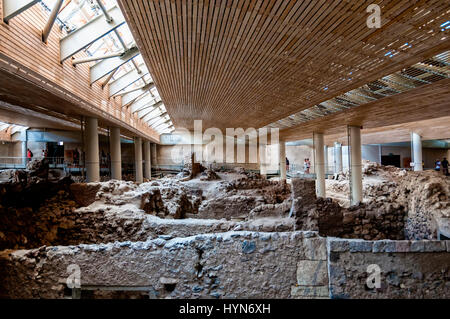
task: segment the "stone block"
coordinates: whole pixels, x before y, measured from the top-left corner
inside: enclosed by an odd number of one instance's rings
[[[322,260],[318,261],[310,260],[303,260],[298,262],[297,267],[297,281],[298,285],[307,286],[316,286],[327,285],[328,281],[327,262]]]
[[[85,184],[79,183],[75,183],[71,185],[70,186],[70,190],[77,204],[78,204],[83,207],[86,207],[90,205],[95,202],[96,196],[101,187],[101,183],[93,183]]]
[[[410,252],[410,250],[411,242],[409,241],[404,240],[402,241],[396,241],[395,243],[396,247],[396,251],[399,252]]]
[[[346,240],[332,239],[328,239],[328,241],[331,253],[332,252],[344,252],[349,250],[349,242]]]
[[[371,250],[375,253],[386,252],[396,252],[396,243],[395,241],[385,240],[380,240],[382,241],[377,241],[373,243],[373,250]]]
[[[349,248],[350,252],[371,252],[373,247],[373,243],[369,241],[357,240],[353,240],[349,242]]]
[[[411,241],[410,250],[412,252],[423,252],[424,250],[424,241]]]
[[[315,238],[304,238],[303,240],[304,246],[305,258],[311,260],[327,260],[326,238],[317,237]]]
[[[291,289],[291,297],[295,298],[304,299],[314,299],[329,298],[329,293],[328,286],[292,286]]]
[[[445,252],[446,250],[446,248],[445,241],[425,241],[424,244],[424,252]]]

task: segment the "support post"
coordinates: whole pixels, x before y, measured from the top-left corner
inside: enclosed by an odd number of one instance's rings
[[[136,137],[134,138],[135,158],[135,180],[138,184],[143,182],[143,171],[142,150],[142,141],[141,137]]]
[[[259,160],[260,172],[261,176],[266,177],[267,177],[267,165],[268,167],[266,152],[267,148],[266,144],[262,144],[261,141],[258,145]]]
[[[144,141],[144,178],[148,179],[146,180],[151,180],[151,146],[150,141]]]
[[[325,169],[324,146],[324,136],[322,133],[318,133],[314,132],[313,136],[314,146],[314,161],[316,177],[316,193],[317,197],[326,198],[325,179]]]
[[[335,169],[335,173],[341,173],[343,170],[342,151],[342,144],[338,142],[335,142],[334,145],[334,159]]]
[[[111,164],[111,178],[117,180],[122,180],[122,170],[121,149],[120,132],[120,128],[116,127],[110,127],[110,142]]]
[[[362,173],[362,162],[361,139],[361,128],[354,126],[349,126],[348,129],[349,140],[350,156],[350,175],[351,177],[350,182],[351,196],[350,200],[352,205],[357,205],[362,202],[363,196]]]
[[[279,162],[280,176],[280,180],[285,181],[286,179],[286,145],[284,141],[280,141],[279,144]]]
[[[42,32],[42,42],[47,43],[48,38],[55,22],[59,12],[63,4],[64,0],[57,0],[54,7],[51,12],[49,19],[48,19],[47,23]]]
[[[99,182],[100,180],[99,150],[98,127],[98,119],[89,117],[86,120],[86,162],[87,178],[87,182]]]
[[[151,144],[151,161],[153,165],[156,165],[157,163],[157,144],[153,143],[155,144]]]
[[[423,162],[422,153],[422,145],[421,136],[414,132],[411,135],[412,139],[413,151],[413,155],[414,171],[423,171],[423,167],[422,162]]]

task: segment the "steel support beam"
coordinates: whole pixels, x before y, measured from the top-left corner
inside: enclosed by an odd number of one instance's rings
[[[103,15],[95,18],[73,32],[69,34],[60,40],[60,62],[64,61],[106,35],[112,31],[125,24],[125,20],[120,10],[116,5],[108,11],[108,12],[112,19],[112,20],[109,24]]]
[[[146,67],[143,64],[138,67],[143,72],[139,73],[136,69],[134,69],[128,72],[124,75],[109,84],[109,96],[111,97],[115,95],[124,89],[125,89],[142,78],[149,73]]]
[[[119,67],[128,62],[134,58],[139,55],[139,51],[137,47],[133,47],[124,53],[122,56],[104,60],[98,63],[91,67],[90,71],[91,79],[90,83],[92,84],[94,83],[115,70]]]
[[[134,102],[131,106],[131,113],[133,113],[137,112],[154,104],[155,101],[153,97],[149,94]]]
[[[156,125],[155,124],[160,122],[162,118],[166,118],[164,117],[168,114],[166,113],[164,113],[155,117],[151,120],[146,123],[150,126]]]
[[[3,21],[8,24],[11,19],[25,11],[33,6],[41,0],[3,0]]]
[[[86,63],[113,58],[122,56],[125,53],[123,52],[118,52],[120,53],[115,53],[109,54],[102,56],[96,56],[85,58],[76,59],[72,60],[72,65],[76,65]]]
[[[150,105],[149,105],[146,107],[137,112],[138,113],[138,117],[142,119],[143,118],[149,114],[150,114],[156,110],[160,108],[158,107],[162,105],[162,102],[157,102],[157,103]]]
[[[45,44],[46,43],[56,20],[59,12],[63,4],[64,0],[57,0],[51,12],[48,20],[42,32],[42,40]]]
[[[143,121],[150,124],[153,120],[159,117],[161,117],[167,115],[168,113],[164,111],[160,110],[158,114],[157,112],[157,116],[155,113],[151,113],[146,116],[142,119]]]
[[[148,92],[142,88],[135,91],[130,92],[124,95],[122,95],[122,106],[127,106],[131,103],[133,103],[138,99]]]

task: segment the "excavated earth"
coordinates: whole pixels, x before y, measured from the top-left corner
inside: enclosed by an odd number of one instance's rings
[[[401,224],[406,239],[436,239],[438,228],[445,231],[450,223],[450,179],[439,172],[431,171],[418,172],[408,171],[390,166],[382,166],[376,163],[365,161],[363,167],[363,181],[364,203],[359,207],[349,208],[355,213],[348,217],[349,223],[353,222],[356,227],[364,228],[365,223],[369,219],[377,220],[382,223],[391,224],[395,221]],[[343,207],[349,207],[348,195],[349,191],[348,171],[338,176],[337,180],[327,180],[327,195],[335,200]],[[384,217],[380,217],[381,213]]]
[[[258,174],[246,172],[239,168],[231,172],[216,172],[210,169],[201,170],[194,178],[185,173],[140,184],[115,180],[97,183],[78,183],[61,171],[49,170],[45,162],[32,162],[26,170],[0,172],[0,251],[0,255],[6,256],[4,260],[23,249],[28,252],[64,247],[72,250],[87,245],[100,251],[107,245],[131,246],[138,243],[175,241],[200,236],[220,237],[242,232],[272,233],[276,237],[304,231],[326,237],[358,238],[368,240],[399,239],[435,239],[439,229],[446,229],[450,218],[450,186],[449,179],[434,172],[411,172],[367,162],[364,166],[364,202],[357,206],[349,207],[347,200],[348,194],[348,174],[342,174],[335,180],[327,180],[327,191],[330,198],[315,198],[315,180],[293,179],[289,182],[265,179]],[[254,248],[245,246],[244,250]]]

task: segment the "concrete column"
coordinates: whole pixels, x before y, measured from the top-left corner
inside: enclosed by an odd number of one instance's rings
[[[110,127],[110,142],[111,164],[111,178],[117,180],[122,180],[122,168],[121,149],[120,132],[120,128],[116,127]]]
[[[418,134],[413,132],[411,135],[412,141],[413,153],[414,171],[423,171],[423,167],[422,162],[423,162],[422,155],[422,145],[421,136]]]
[[[324,160],[325,174],[329,173],[328,172],[328,147],[326,144],[324,147]]]
[[[144,141],[144,178],[148,179],[149,181],[151,178],[151,146],[150,141]]]
[[[325,162],[324,149],[325,151],[324,144],[324,135],[321,133],[314,133],[313,137],[314,143],[314,161],[316,177],[316,196],[324,198],[326,197],[325,178]]]
[[[342,150],[342,144],[337,142],[335,142],[334,145],[334,157],[335,173],[340,173],[343,171]]]
[[[135,181],[139,183],[143,183],[143,171],[142,150],[142,140],[139,136],[134,138],[135,158]]]
[[[156,165],[157,163],[157,144],[151,144],[151,161],[153,165]]]
[[[22,161],[22,165],[26,166],[27,164],[27,143],[28,142],[25,141],[21,142],[22,149],[21,152]]]
[[[286,145],[284,141],[280,141],[279,144],[279,160],[280,178],[282,180],[286,180]]]
[[[351,204],[356,205],[362,202],[363,189],[362,180],[362,162],[361,139],[361,127],[349,126],[348,128],[350,139],[350,164],[351,162],[350,170],[351,178],[350,182],[351,194]]]
[[[85,163],[87,176],[86,177],[87,182],[99,182],[100,180],[99,150],[98,127],[98,119],[89,117],[86,118],[85,139],[85,145],[86,149],[85,154]]]
[[[258,146],[259,162],[260,170],[260,174],[264,177],[268,176],[267,175],[267,164],[268,166],[266,152],[267,149],[265,144],[263,144],[259,143]]]

